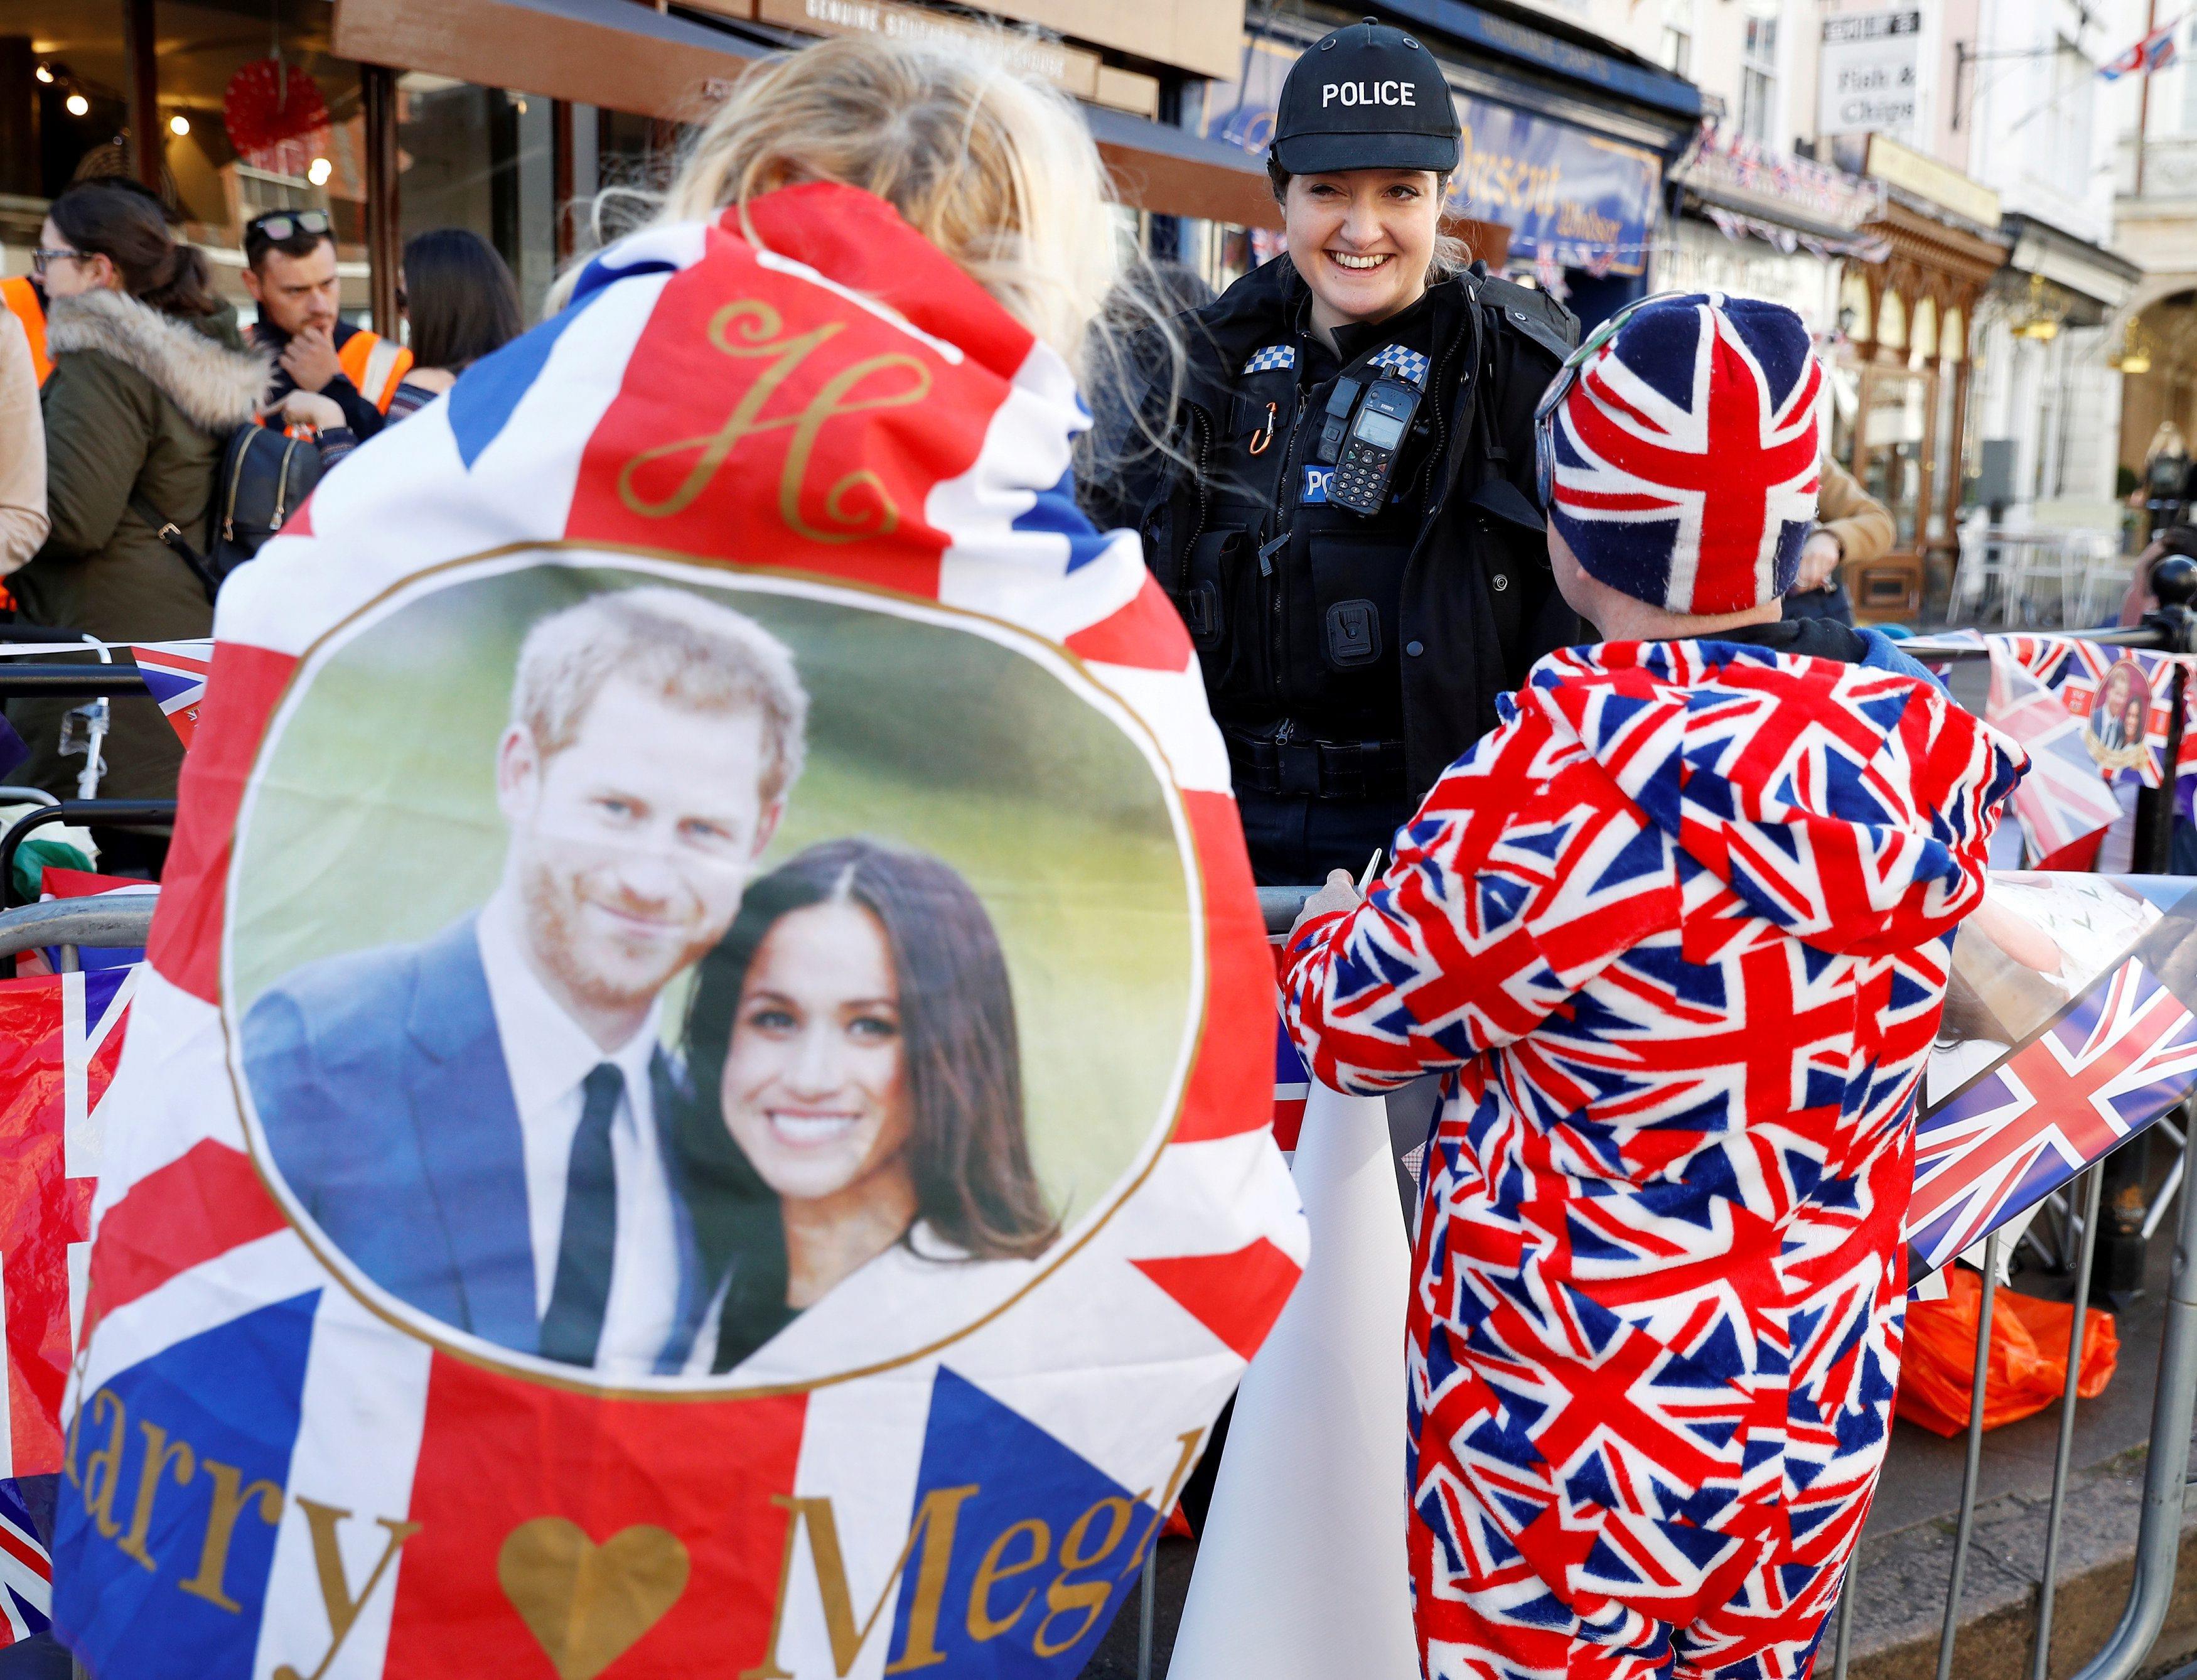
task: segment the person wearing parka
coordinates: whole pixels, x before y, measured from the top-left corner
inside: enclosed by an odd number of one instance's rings
[[[10,583],[26,618],[121,646],[117,662],[128,663],[127,644],[209,636],[212,609],[199,578],[162,540],[142,508],[174,522],[186,541],[203,553],[217,469],[229,433],[254,416],[268,384],[270,362],[245,350],[233,312],[207,290],[203,257],[171,240],[157,202],[132,187],[102,182],[72,188],[55,200],[43,236],[51,305],[48,341],[55,368],[42,392],[48,449],[49,539]],[[116,798],[171,798],[183,756],[180,740],[150,698],[114,698],[100,794]],[[32,750],[20,779],[70,797],[84,761],[58,752],[62,718],[78,698],[11,700],[7,716]]]
[[[1784,618],[1828,618],[1849,626],[1854,623],[1851,600],[1841,575],[1879,561],[1892,547],[1897,533],[1890,510],[1868,493],[1852,474],[1826,454],[1820,461],[1819,509],[1817,524],[1804,545],[1799,578],[1783,600]]]
[[[1989,836],[2024,760],[1878,633],[1778,616],[1816,507],[1816,367],[1804,324],[1783,306],[1709,294],[1648,304],[1586,362],[1551,416],[1551,557],[1558,588],[1607,639],[1541,659],[1491,733],[1447,770],[1398,840],[1400,854],[1362,902],[1344,873],[1309,901],[1284,952],[1284,1022],[1316,1079],[1365,1095],[1439,1074],[1444,1095],[1425,1153],[1408,1324],[1409,1541],[1415,1615],[1429,1680],[1529,1672],[1632,1680],[1806,1675],[1862,1527],[1883,1457],[1898,1371],[1917,1088],[1942,1008],[1954,929],[1982,901]]]

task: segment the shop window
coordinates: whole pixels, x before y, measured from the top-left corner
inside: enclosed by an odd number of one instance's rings
[[[1905,301],[1897,292],[1887,289],[1879,302],[1876,342],[1880,350],[1904,354],[1908,343],[1908,318]]]
[[[1744,138],[1759,146],[1770,146],[1779,130],[1776,110],[1777,21],[1774,15],[1750,16],[1745,20],[1740,109],[1740,130]]]
[[[1967,360],[1967,328],[1963,311],[1956,305],[1946,310],[1939,339],[1939,354],[1947,361],[1957,363]]]
[[[1933,380],[1930,375],[1880,368],[1871,371],[1866,387],[1860,454],[1854,471],[1869,494],[1892,511],[1896,528],[1895,548],[1912,550],[1922,511],[1923,473]]]
[[[403,239],[430,229],[454,226],[469,229],[487,240],[501,253],[518,281],[525,319],[536,320],[554,270],[555,240],[550,100],[413,71],[397,78],[400,230]]]
[[[1658,58],[1666,68],[1680,76],[1690,75],[1691,47],[1694,26],[1694,0],[1663,0],[1661,28]]]
[[[1909,362],[1910,367],[1919,368],[1937,356],[1938,351],[1939,320],[1936,302],[1926,296],[1915,304],[1910,336]]]
[[[4,240],[7,272],[27,270],[48,200],[73,181],[85,177],[127,173],[128,82],[122,8],[118,0],[9,0],[0,5],[0,240]]]
[[[1857,343],[1869,343],[1873,334],[1872,300],[1867,281],[1858,269],[1848,267],[1840,283],[1838,317],[1839,328],[1849,340]]]
[[[1926,511],[1926,536],[1933,545],[1948,541],[1951,536],[1947,522],[1948,500],[1958,492],[1954,478],[1960,441],[1954,433],[1954,415],[1960,379],[1950,371],[1936,381],[1936,416],[1933,429],[1933,466],[1929,506]]]
[[[190,239],[207,252],[220,287],[249,322],[256,313],[242,286],[242,231],[251,217],[266,210],[312,208],[328,211],[337,243],[344,312],[362,322],[369,305],[365,244],[366,147],[357,67],[330,50],[332,10],[319,0],[156,0],[157,92],[162,125],[163,188]]]

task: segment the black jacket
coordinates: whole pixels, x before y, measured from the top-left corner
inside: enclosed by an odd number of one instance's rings
[[[384,414],[341,371],[319,393],[334,401],[344,414],[345,425],[358,443],[378,434],[384,424]],[[266,408],[271,414],[297,385],[278,359],[291,337],[263,317],[251,330],[253,344],[270,351],[276,359]],[[331,337],[338,350],[360,329],[351,323],[339,321]]]
[[[1255,269],[1208,307],[1180,318],[1187,362],[1166,452],[1151,450],[1084,489],[1085,507],[1102,525],[1131,525],[1143,536],[1147,562],[1193,631],[1215,717],[1232,737],[1269,729],[1284,719],[1321,740],[1361,740],[1383,718],[1401,720],[1406,796],[1412,805],[1458,755],[1496,725],[1495,698],[1515,688],[1542,653],[1582,640],[1580,623],[1555,590],[1535,490],[1532,411],[1578,334],[1576,321],[1554,298],[1475,269],[1440,282],[1405,316],[1336,335],[1346,372],[1394,342],[1429,354],[1424,393],[1384,511],[1364,520],[1338,507],[1308,505],[1301,490],[1333,379],[1305,388],[1296,374],[1249,371],[1292,345],[1299,369],[1313,366],[1308,290],[1285,255]],[[1367,638],[1352,621],[1337,643],[1335,618],[1385,591],[1397,616]],[[1156,388],[1144,407],[1153,431],[1165,425],[1166,392]],[[1401,697],[1368,692],[1375,682],[1397,684]]]

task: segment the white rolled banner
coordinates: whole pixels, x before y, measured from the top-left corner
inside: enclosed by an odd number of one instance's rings
[[[1418,1673],[1407,1563],[1406,1318],[1412,1268],[1383,1100],[1345,1095],[1312,1082],[1293,1169],[1312,1236],[1311,1257],[1304,1275],[1241,1384],[1169,1670],[1169,1680],[1332,1680],[1342,1675],[1400,1680]]]

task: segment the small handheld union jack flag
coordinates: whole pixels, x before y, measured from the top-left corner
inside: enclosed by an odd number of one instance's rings
[[[212,652],[211,640],[133,646],[131,654],[152,695],[187,750],[193,743],[200,704],[203,702]]]
[[[2077,998],[2043,1031],[1924,1116],[1916,1135],[1916,1188],[1906,1225],[1917,1266],[1940,1266],[2056,1189],[2172,1107],[2197,1078],[2197,1018],[2140,959],[2132,957]]]
[[[14,1480],[0,1480],[0,1648],[18,1643],[49,1627],[51,1565]]]
[[[1991,683],[1986,720],[2016,740],[2030,756],[2030,771],[2010,796],[2010,804],[2021,826],[2032,860],[2042,862],[2078,845],[2119,819],[2121,808],[2084,741],[2082,727],[2057,693],[2014,658],[2006,638],[1994,638],[1991,645]]]

